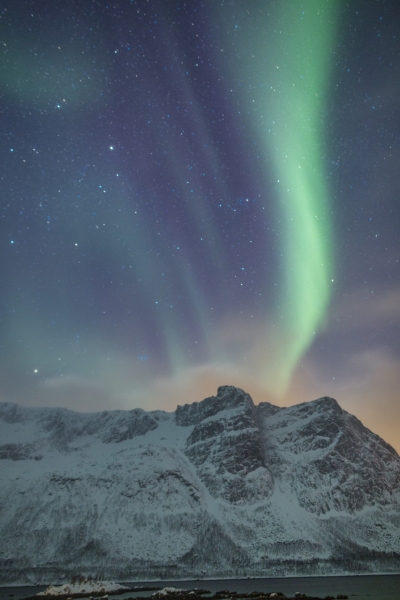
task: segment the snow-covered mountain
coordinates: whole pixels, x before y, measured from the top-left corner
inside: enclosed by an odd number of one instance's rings
[[[216,396],[180,407],[173,413],[139,410],[83,414],[57,408],[27,408],[7,403],[0,404],[0,576],[2,582],[56,582],[77,574],[118,580],[203,577],[262,576],[343,572],[400,571],[400,458],[396,451],[328,397],[283,409],[264,402],[255,407],[250,396],[235,387],[222,386]]]

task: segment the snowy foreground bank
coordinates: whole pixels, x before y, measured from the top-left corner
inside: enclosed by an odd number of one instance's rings
[[[62,598],[67,596],[70,597],[79,597],[83,595],[96,595],[115,594],[129,592],[130,588],[121,585],[117,583],[109,582],[103,582],[87,580],[66,584],[59,586],[50,586],[43,591],[37,594],[37,597],[49,597]]]
[[[218,592],[211,596],[209,591],[198,589],[191,590],[179,589],[168,587],[162,589],[158,588],[149,588],[139,587],[129,588],[113,582],[102,582],[86,580],[60,586],[50,586],[44,591],[39,593],[31,599],[26,600],[44,599],[49,600],[56,598],[69,600],[75,598],[100,596],[101,600],[106,600],[108,595],[123,594],[134,592],[137,594],[141,592],[155,590],[151,597],[155,600],[203,600],[205,595],[210,600],[225,600],[223,599],[235,600],[249,598],[253,600],[276,599],[292,600],[292,598],[287,597],[281,592],[274,592],[266,593],[262,592],[240,593],[225,590]],[[293,600],[320,600],[319,598],[313,597],[297,592],[294,597]],[[345,595],[327,597],[325,600],[334,600],[334,598],[341,600],[345,600],[349,597]],[[127,600],[146,600],[137,595],[135,597]]]
[[[105,598],[109,595],[114,595],[125,594],[131,592],[136,593],[154,591],[162,593],[159,587],[141,586],[128,587],[115,582],[101,581],[96,581],[91,579],[77,578],[77,580],[70,583],[59,586],[49,586],[43,591],[32,597],[40,600],[58,598],[56,599],[74,598],[97,597]],[[171,590],[175,591],[174,588],[165,588],[165,590]],[[180,592],[182,590],[176,590]]]

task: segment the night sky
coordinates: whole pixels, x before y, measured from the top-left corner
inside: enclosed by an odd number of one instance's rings
[[[285,406],[329,395],[400,451],[400,241],[400,12],[398,0],[212,0],[206,1],[4,0],[0,14],[1,207],[0,214],[0,399],[32,406],[59,406],[86,411],[136,408],[174,410],[177,405],[215,395],[218,385],[237,385],[251,394],[255,402],[268,401]]]

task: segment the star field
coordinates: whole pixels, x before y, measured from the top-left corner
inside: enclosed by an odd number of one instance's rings
[[[17,1],[3,3],[0,15],[1,170],[0,253],[1,279],[0,329],[0,399],[35,405],[59,405],[81,410],[142,407],[173,410],[177,404],[201,399],[223,384],[240,385],[258,401],[291,404],[330,394],[396,447],[396,428],[400,423],[399,390],[399,158],[400,15],[395,1],[303,0],[292,5],[276,1],[154,2]]]

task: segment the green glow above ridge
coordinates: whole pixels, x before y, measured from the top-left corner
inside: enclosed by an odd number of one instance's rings
[[[268,167],[276,184],[276,227],[279,231],[281,261],[278,293],[273,316],[273,332],[268,341],[273,348],[273,364],[267,365],[264,380],[268,388],[279,394],[285,391],[296,366],[311,344],[318,329],[323,322],[330,299],[334,267],[330,201],[324,166],[324,135],[325,101],[330,70],[338,4],[337,0],[309,0],[305,2],[278,2],[278,13],[273,18],[266,16],[266,22],[273,25],[273,31],[258,33],[255,64],[252,68],[253,83],[262,82],[251,97],[258,135],[268,160]]]
[[[325,97],[328,80],[337,2],[331,1],[312,0],[305,3],[280,3],[282,29],[276,44],[271,66],[274,71],[275,79],[271,105],[276,123],[271,131],[265,134],[266,145],[278,180],[279,209],[283,223],[283,275],[281,282],[283,300],[277,315],[279,335],[283,342],[278,347],[278,367],[273,384],[276,391],[284,391],[299,360],[312,343],[316,331],[323,321],[330,298],[333,275],[333,252],[329,195],[324,170],[323,134]]]

